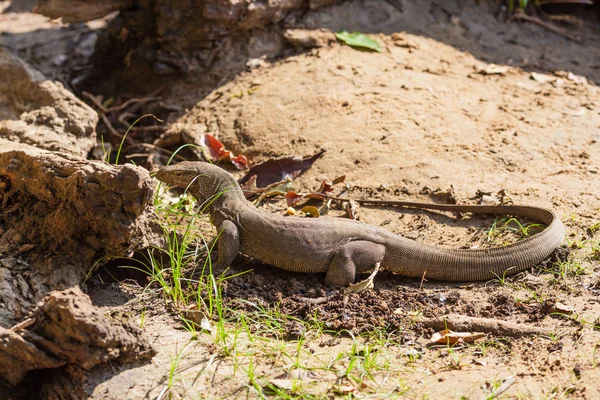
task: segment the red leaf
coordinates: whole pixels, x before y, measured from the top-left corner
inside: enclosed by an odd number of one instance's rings
[[[201,140],[203,145],[209,149],[209,154],[207,155],[211,161],[215,162],[230,156],[230,153],[220,141],[213,136],[209,134],[203,134]]]
[[[299,203],[300,201],[304,196],[300,195],[293,191],[288,191],[285,195],[286,201],[288,206],[292,207]]]
[[[331,184],[326,182],[327,181],[322,181],[321,185],[320,186],[318,190],[317,188],[317,193],[321,193],[325,194],[328,192],[332,192],[333,190],[332,186]]]
[[[240,154],[240,155],[233,157],[231,157],[231,161],[234,166],[239,170],[243,170],[248,168],[248,161],[246,156]]]
[[[232,152],[226,149],[223,143],[210,134],[203,134],[201,137],[201,144],[208,149],[208,154],[205,153],[206,157],[212,162],[216,162],[229,159],[232,163],[237,169],[242,170],[248,168],[248,162],[247,158],[243,155],[234,156]]]

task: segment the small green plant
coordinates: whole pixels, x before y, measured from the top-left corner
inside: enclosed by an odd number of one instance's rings
[[[476,354],[481,356],[485,356],[490,348],[501,348],[506,347],[508,340],[505,338],[500,338],[496,339],[479,341],[471,346],[475,349]]]
[[[587,271],[583,265],[578,261],[571,259],[564,261],[558,261],[552,264],[551,270],[547,271],[556,275],[560,278],[564,279],[568,277],[577,277],[583,275],[587,273]]]
[[[546,297],[544,294],[542,294],[538,293],[535,289],[528,287],[527,285],[521,284],[520,287],[522,289],[528,294],[528,297],[524,299],[515,299],[516,302],[525,304],[532,303],[536,303],[541,304],[545,301]]]
[[[600,242],[596,242],[592,245],[591,249],[591,253],[590,258],[593,260],[599,261],[600,259]]]
[[[526,8],[528,4],[528,0],[508,0],[508,7],[510,12],[514,11],[517,7],[522,10]]]
[[[169,372],[167,376],[167,384],[159,394],[156,399],[158,400],[162,399],[166,393],[170,392],[174,385],[177,381],[177,370],[184,353],[193,342],[190,341],[180,352],[175,359],[171,359],[170,367]]]
[[[486,242],[490,243],[497,242],[500,238],[505,240],[500,244],[505,245],[509,244],[506,237],[511,234],[517,234],[517,240],[521,240],[541,231],[544,229],[544,225],[537,223],[523,223],[516,218],[512,217],[496,217],[491,226],[486,233]]]
[[[146,308],[144,307],[141,312],[140,317],[140,323],[139,321],[140,328],[142,328],[143,330],[146,320]]]
[[[257,378],[255,374],[254,364],[252,359],[250,359],[246,372],[248,377],[250,386],[255,389],[260,398],[264,398],[262,387],[259,383]]]
[[[122,138],[116,155],[115,164],[119,164],[119,159],[123,145],[130,130],[141,120],[147,117],[151,117],[160,122],[164,122],[152,114],[146,114],[144,115],[143,115],[137,119],[130,125],[125,133]]]

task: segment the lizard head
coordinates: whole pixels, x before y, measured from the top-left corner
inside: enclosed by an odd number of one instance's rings
[[[233,176],[226,171],[219,167],[206,162],[193,162],[187,161],[161,168],[156,174],[156,178],[172,187],[179,187],[189,191],[199,202],[203,202],[212,197],[223,193],[232,191],[241,193],[241,189]]]

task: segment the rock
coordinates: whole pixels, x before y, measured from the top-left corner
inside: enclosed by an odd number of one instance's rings
[[[44,149],[85,157],[96,142],[95,128],[98,121],[97,113],[63,87],[60,83],[48,80],[43,75],[9,52],[0,48],[0,76],[12,78],[0,80],[0,130],[0,138],[27,144]]]
[[[79,22],[83,22],[103,17],[115,11],[125,10],[132,7],[136,4],[136,0],[114,0],[96,1],[92,2],[84,0],[45,0],[39,2],[34,11],[53,19],[61,18],[63,22],[72,23]]]
[[[326,29],[311,30],[297,29],[287,29],[284,34],[286,40],[292,45],[296,47],[306,48],[325,47],[336,41],[334,33]]]
[[[55,368],[68,364],[74,364],[88,371],[96,365],[115,359],[132,360],[150,357],[154,352],[139,328],[131,322],[116,321],[109,318],[91,304],[91,299],[76,287],[62,291],[54,291],[40,302],[32,317],[36,321],[22,332],[0,328],[0,376],[13,385],[18,384],[29,370]]]

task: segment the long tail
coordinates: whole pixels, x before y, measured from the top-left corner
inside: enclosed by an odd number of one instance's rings
[[[410,276],[450,281],[466,281],[487,280],[520,272],[545,260],[564,241],[565,227],[553,211],[537,207],[526,206],[448,205],[400,201],[368,200],[360,200],[362,204],[389,205],[452,212],[464,212],[484,214],[511,215],[533,219],[548,225],[542,232],[507,246],[487,249],[447,249],[419,243],[396,235],[390,250],[389,259],[385,260],[385,268],[399,274]]]

